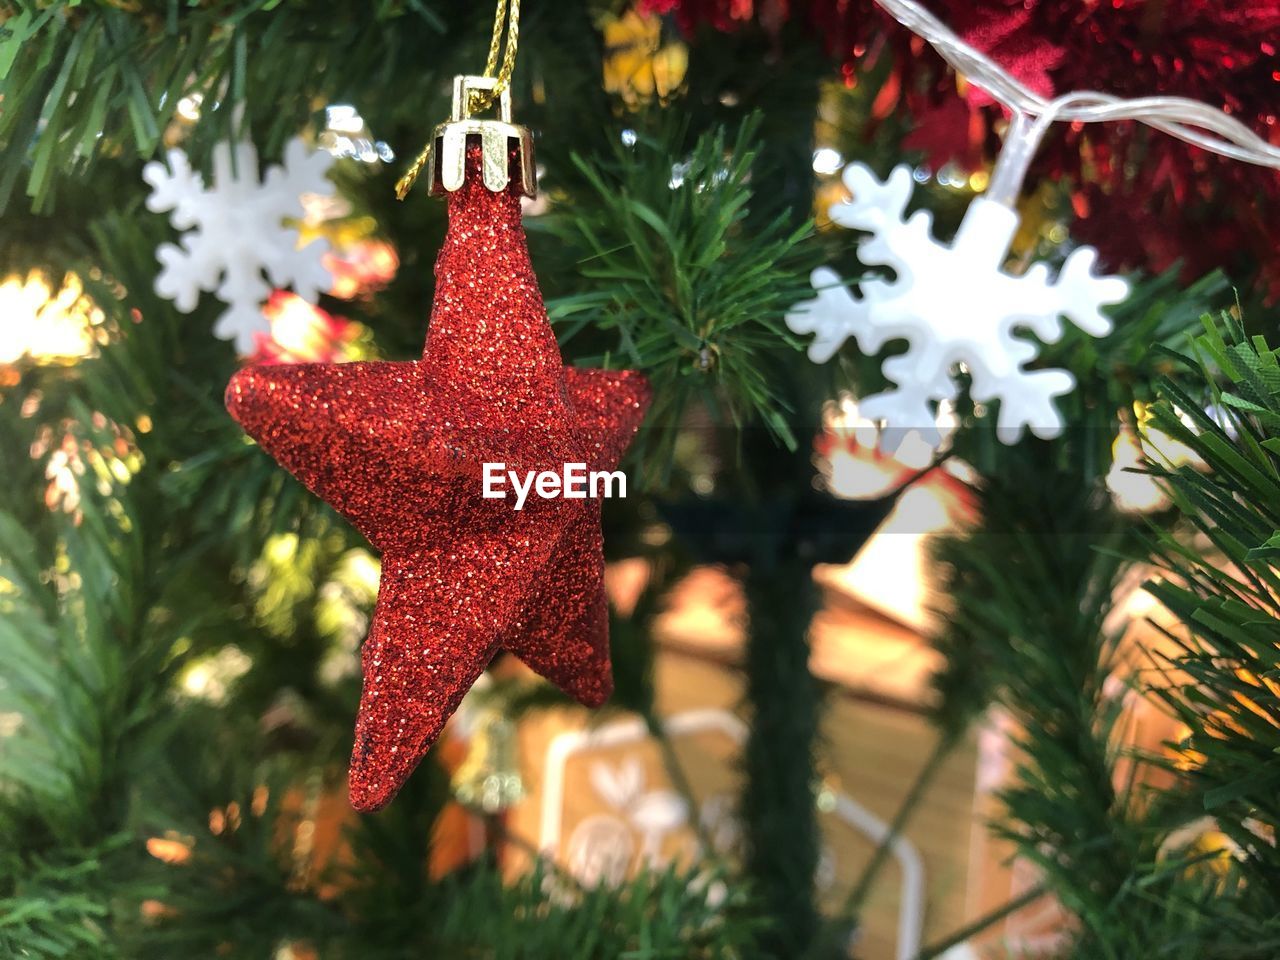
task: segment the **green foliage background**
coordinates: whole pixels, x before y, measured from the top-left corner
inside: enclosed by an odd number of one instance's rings
[[[618,890],[580,891],[549,866],[511,885],[486,861],[439,882],[425,874],[432,825],[449,794],[444,775],[430,759],[390,809],[351,828],[352,860],[323,877],[302,877],[281,848],[301,815],[290,797],[339,787],[359,678],[325,666],[354,647],[370,603],[363,541],[242,437],[221,408],[221,390],[238,361],[209,331],[218,306],[209,297],[184,318],[152,293],[156,246],[172,235],[163,217],[145,212],[140,170],[173,136],[203,166],[215,142],[244,133],[271,159],[291,135],[319,129],[326,103],[349,102],[405,158],[446,111],[450,77],[482,63],[490,11],[431,0],[330,4],[309,0],[5,0],[0,8],[0,271],[77,272],[105,314],[100,355],[73,367],[21,365],[0,392],[0,665],[0,956],[76,958],[264,957],[296,940],[329,957],[825,957],[843,955],[880,857],[836,916],[820,916],[810,883],[819,850],[814,809],[821,691],[807,669],[813,562],[848,558],[892,503],[844,504],[814,486],[810,443],[837,388],[877,389],[876,363],[848,348],[832,367],[812,368],[781,321],[820,261],[860,275],[847,237],[812,229],[814,127],[828,126],[845,157],[894,164],[908,122],[868,123],[884,65],[818,105],[835,67],[798,27],[698,36],[683,86],[669,100],[629,108],[602,90],[604,2],[527,3],[514,93],[521,119],[537,129],[551,212],[529,221],[532,252],[568,359],[643,368],[658,396],[634,460],[647,492],[606,515],[611,553],[648,557],[655,574],[635,613],[613,624],[620,706],[641,712],[656,734],[649,625],[665,589],[696,561],[744,570],[749,619],[744,863],[707,862],[637,878]],[[1220,309],[1231,291],[1219,275],[1188,285],[1172,274],[1138,279],[1108,338],[1068,334],[1045,358],[1076,373],[1063,438],[1004,447],[970,404],[951,455],[971,465],[981,524],[934,546],[943,571],[937,751],[911,795],[919,799],[943,757],[993,705],[1017,719],[1024,760],[998,825],[1078,922],[1063,955],[1086,959],[1280,956],[1278,583],[1274,565],[1280,546],[1280,371],[1274,351]],[[1154,693],[1191,733],[1172,753],[1139,761],[1165,767],[1175,786],[1155,792],[1118,778],[1124,686],[1117,686],[1116,585],[1153,565],[1162,571],[1151,589],[1184,624],[1175,658],[1152,663]],[[399,251],[402,268],[384,292],[341,307],[372,330],[376,354],[397,359],[419,353],[444,211],[422,191],[396,205],[393,167],[343,165],[340,189]],[[1137,403],[1153,403],[1151,425],[1198,454],[1199,465],[1152,463],[1174,506],[1150,521],[1117,512],[1103,489],[1116,433]],[[252,666],[213,703],[183,694],[187,672],[234,646]],[[82,464],[74,513],[47,508],[45,463],[65,436]],[[1204,819],[1229,839],[1231,854],[1205,853],[1177,840]],[[190,846],[190,861],[168,865],[147,852],[147,839],[170,837]],[[955,196],[924,193],[944,225],[959,215]],[[199,94],[201,122],[173,125],[179,100]],[[238,829],[211,832],[210,810],[239,808]],[[543,690],[503,692],[530,710],[549,699]]]

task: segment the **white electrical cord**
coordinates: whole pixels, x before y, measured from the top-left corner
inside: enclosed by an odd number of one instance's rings
[[[988,56],[969,45],[915,0],[874,0],[878,5],[904,26],[930,43],[957,72],[1017,114],[1070,122],[1092,122],[1134,120],[1212,152],[1243,162],[1280,169],[1280,148],[1269,143],[1223,111],[1205,103],[1181,97],[1155,96],[1128,100],[1101,92],[1080,91],[1050,102],[1021,83]]]

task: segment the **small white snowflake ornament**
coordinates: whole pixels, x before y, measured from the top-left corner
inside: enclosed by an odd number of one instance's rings
[[[312,304],[331,284],[331,276],[321,260],[330,247],[321,239],[300,248],[298,231],[284,221],[303,217],[302,194],[332,194],[332,186],[325,176],[334,159],[326,152],[313,152],[297,137],[287,144],[282,166],[272,166],[260,183],[257,151],[251,143],[218,143],[213,152],[213,186],[206,188],[199,173],[193,171],[183,150],[168,151],[168,165],[155,161],[144,166],[143,177],[152,188],[146,207],[155,212],[169,211],[172,226],[185,233],[178,245],[164,243],[156,250],[162,269],[155,282],[155,291],[186,314],[195,308],[201,291],[211,291],[229,307],[216,321],[214,332],[217,337],[234,341],[238,352],[249,353],[255,348],[255,334],[271,330],[261,308],[274,287],[292,286],[295,293]]]
[[[971,203],[950,247],[932,238],[930,213],[922,211],[903,217],[914,186],[910,168],[899,165],[882,184],[862,163],[846,167],[843,178],[853,197],[830,208],[832,220],[843,227],[868,231],[872,235],[858,247],[862,262],[892,268],[897,278],[862,281],[860,298],[855,298],[833,269],[819,268],[811,275],[817,298],[797,305],[785,320],[795,334],[816,334],[808,352],[815,364],[828,361],[848,337],[854,337],[863,353],[874,354],[892,339],[908,340],[908,351],[885,360],[882,371],[895,388],[858,401],[861,413],[894,429],[917,430],[929,444],[940,444],[934,409],[937,402],[957,397],[953,368],[962,363],[972,378],[971,397],[978,403],[1000,400],[997,433],[1003,443],[1015,443],[1025,428],[1045,440],[1059,435],[1064,425],[1052,399],[1073,390],[1075,380],[1067,370],[1024,368],[1037,352],[1033,343],[1014,337],[1015,330],[1028,329],[1045,342],[1056,342],[1062,334],[1061,316],[1093,336],[1105,335],[1112,327],[1099,308],[1125,299],[1129,287],[1123,279],[1092,274],[1097,251],[1083,246],[1069,254],[1055,279],[1045,264],[1035,264],[1018,277],[1001,270],[1020,220],[1012,208],[980,196]]]

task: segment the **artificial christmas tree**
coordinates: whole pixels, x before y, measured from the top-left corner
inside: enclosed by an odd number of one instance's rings
[[[1248,332],[1267,328],[1276,149],[1267,111],[1269,6],[1139,3],[931,4],[960,33],[953,44],[919,4],[885,0],[965,74],[950,73],[913,32],[859,4],[530,2],[480,11],[456,4],[80,3],[0,3],[0,442],[8,480],[0,490],[0,954],[35,958],[772,957],[1100,956],[1267,957],[1275,954],[1276,575],[1275,356]],[[999,435],[1004,406],[966,355],[947,355],[927,392],[936,446],[894,445],[874,404],[899,343],[846,340],[816,367],[795,306],[813,300],[812,271],[826,264],[867,311],[888,279],[826,215],[905,165],[902,222],[924,207],[946,249],[967,208],[985,206],[1002,102],[1033,118],[1082,84],[1102,91],[1067,105],[1017,194],[999,198],[1019,221],[1004,257],[935,291],[912,348],[983,310],[984,279],[1082,263],[1078,241],[1095,243],[1104,272],[1145,265],[1092,301],[1084,331],[1053,316],[1006,330],[1027,376],[1064,371],[1045,436]],[[284,292],[235,298],[250,335],[235,345],[214,335],[226,304],[208,295],[174,304],[155,253],[175,237],[163,210],[149,210],[143,168],[180,149],[195,179],[250,185],[303,148],[329,151],[331,198],[272,207],[270,234],[329,240],[321,274],[278,268],[315,306]],[[602,501],[469,499],[488,453],[518,472],[618,458],[644,407],[643,376],[654,401],[626,459],[627,497]],[[485,83],[458,103],[459,123],[509,102],[539,135],[536,200],[527,142],[468,172],[463,151],[404,160],[449,108],[452,79],[487,65]],[[1115,494],[1122,454],[1165,486],[1143,514]],[[456,191],[447,204],[394,188],[406,168]],[[516,659],[593,704],[606,695],[605,619],[615,693],[591,715]],[[1130,717],[1163,708],[1173,735],[1131,736]],[[636,758],[568,750],[625,731]],[[884,576],[895,538],[917,545],[927,530],[933,546]],[[692,716],[719,718],[714,748],[687,740]],[[1168,634],[1133,628],[1144,595]],[[442,720],[492,656],[488,676],[442,730]],[[834,175],[853,161],[872,171],[847,191]],[[832,441],[836,398],[857,443]],[[1184,93],[1212,107],[1123,100]],[[1256,165],[1213,160],[1168,132]],[[1160,220],[1148,219],[1128,195],[1159,198]],[[1121,113],[1159,125],[1141,132],[1109,122]]]

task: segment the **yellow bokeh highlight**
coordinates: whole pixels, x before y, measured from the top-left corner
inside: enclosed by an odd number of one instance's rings
[[[85,293],[80,278],[69,272],[56,289],[49,277],[40,270],[24,275],[11,275],[0,282],[0,364],[13,364],[27,358],[38,363],[70,363],[92,355],[97,349],[99,328],[103,320],[103,313]]]
[[[642,15],[630,9],[620,17],[609,16],[601,23],[605,48],[604,71],[604,87],[607,92],[620,95],[628,106],[634,107],[656,96],[662,100],[679,88],[684,79],[688,64],[688,50],[685,44],[677,40],[663,43],[661,18]]]

